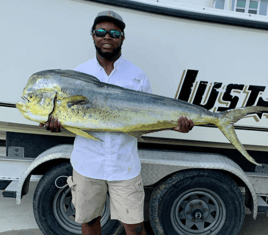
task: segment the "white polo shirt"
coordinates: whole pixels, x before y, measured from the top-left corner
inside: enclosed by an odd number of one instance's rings
[[[103,142],[82,137],[77,135],[74,142],[74,148],[71,157],[71,163],[74,169],[80,174],[90,178],[101,179],[109,181],[132,179],[140,173],[141,165],[138,154],[137,143],[137,139],[124,133],[114,132],[90,132],[90,134],[104,141]],[[110,75],[107,75],[105,71],[96,58],[90,60],[76,67],[75,70],[95,76],[102,82],[112,84],[126,88],[151,93],[151,88],[150,83],[144,72],[139,68],[121,56],[114,64],[114,68]]]

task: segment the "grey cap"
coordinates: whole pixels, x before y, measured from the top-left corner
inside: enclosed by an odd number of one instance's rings
[[[123,22],[123,18],[117,13],[111,10],[107,10],[105,11],[99,12],[96,17],[94,21],[93,28],[95,28],[96,24],[101,23],[99,22],[109,21],[114,22],[119,28],[123,30],[125,27],[125,23]]]

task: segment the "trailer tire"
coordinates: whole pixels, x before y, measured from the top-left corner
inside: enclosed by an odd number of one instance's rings
[[[205,235],[234,235],[238,234],[242,227],[245,216],[244,198],[240,190],[233,180],[228,176],[218,171],[208,170],[193,170],[176,173],[169,178],[156,186],[151,196],[149,211],[150,222],[155,235]]]
[[[71,192],[66,180],[68,176],[72,175],[72,167],[70,163],[63,163],[56,166],[51,169],[42,177],[37,186],[34,194],[33,203],[33,210],[35,219],[39,227],[43,234],[48,235],[70,235],[81,234],[81,224],[76,223],[74,220],[75,215],[75,211],[71,202]],[[110,220],[110,212],[108,194],[107,197],[106,204],[101,218],[102,232],[103,235],[117,235],[121,234],[124,229],[122,223],[116,220]],[[58,184],[61,184],[62,188],[55,187],[55,182],[56,178]]]

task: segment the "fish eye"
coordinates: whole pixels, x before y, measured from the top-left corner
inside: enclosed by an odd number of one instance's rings
[[[32,98],[32,95],[30,95],[29,98]]]

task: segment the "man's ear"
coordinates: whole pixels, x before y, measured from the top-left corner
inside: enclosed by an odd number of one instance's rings
[[[95,35],[92,34],[92,38],[94,45],[95,43]]]
[[[121,36],[121,43],[122,45],[125,38],[124,36]]]

